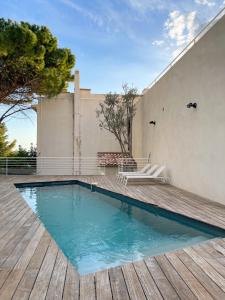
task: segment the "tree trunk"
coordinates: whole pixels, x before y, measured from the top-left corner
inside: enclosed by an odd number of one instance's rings
[[[128,151],[130,155],[131,158],[132,156],[132,121],[129,117],[128,123],[128,127],[127,131],[128,137]]]
[[[126,151],[124,144],[121,138],[116,134],[115,133],[116,138],[118,141],[120,145],[121,151],[123,153],[127,152]]]

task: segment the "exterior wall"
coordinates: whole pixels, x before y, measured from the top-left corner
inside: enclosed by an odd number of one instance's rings
[[[89,175],[103,172],[102,168],[96,168],[96,164],[97,152],[120,151],[119,145],[112,134],[105,130],[101,130],[98,125],[98,121],[96,117],[96,110],[102,100],[103,102],[105,96],[102,94],[91,94],[90,90],[80,89],[78,95],[70,93],[63,94],[51,99],[45,99],[39,102],[37,106],[38,123],[37,130],[37,136],[38,160],[38,174],[43,175],[60,175],[58,174],[68,175],[88,172]],[[91,159],[80,160],[82,157],[87,157]],[[80,110],[74,112],[74,107]],[[52,157],[57,157],[57,160],[52,159]],[[79,137],[80,142],[76,143]],[[78,98],[79,105],[76,103]],[[65,158],[60,160],[60,157]]]
[[[114,135],[109,132],[105,130],[101,130],[99,127],[99,121],[96,117],[96,110],[98,107],[100,102],[104,101],[104,95],[92,95],[86,98],[81,98],[81,136],[82,134],[81,152],[83,157],[97,157],[97,152],[116,152],[121,150],[118,143],[115,139]]]
[[[65,93],[53,98],[54,99],[45,99],[39,102],[37,106],[37,148],[38,156],[43,158],[42,160],[38,159],[37,162],[37,170],[39,175],[56,175],[63,174],[67,175],[72,174],[72,166],[73,146],[73,114],[71,113],[73,110],[73,94]],[[55,167],[55,163],[54,159],[46,159],[50,157],[68,157],[66,164],[62,158],[61,163],[57,160],[59,166],[57,170]]]
[[[136,112],[135,116],[133,120],[133,128],[132,147],[133,157],[137,158],[141,158],[143,157],[142,140],[143,135],[142,131],[143,131],[142,112],[143,105],[142,104],[142,97],[139,97],[136,104]]]
[[[73,107],[73,94],[66,93],[68,94],[62,94],[52,99],[45,99],[40,102],[37,107],[38,123],[38,136],[37,141],[38,155],[42,157],[73,157],[73,143],[72,139],[73,135],[73,117],[72,113]]]
[[[179,60],[170,71],[165,74],[153,87],[144,94],[142,104],[142,141],[143,155],[147,157],[151,151],[151,161],[153,162],[166,165],[168,174],[172,184],[179,187],[205,197],[225,204],[225,84],[225,16]],[[197,109],[189,108],[185,106],[190,102],[197,102]],[[151,120],[156,121],[156,126],[148,124]]]

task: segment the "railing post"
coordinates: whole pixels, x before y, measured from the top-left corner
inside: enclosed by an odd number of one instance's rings
[[[106,175],[106,160],[105,158],[104,165],[104,175]]]
[[[8,174],[8,158],[6,158],[6,162],[5,169],[6,177]]]

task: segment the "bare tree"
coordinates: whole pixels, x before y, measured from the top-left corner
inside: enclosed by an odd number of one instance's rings
[[[96,112],[99,119],[99,125],[101,129],[107,130],[113,134],[119,143],[122,153],[128,152],[132,157],[132,136],[133,118],[135,115],[136,110],[135,103],[135,99],[137,96],[137,88],[131,88],[126,84],[122,85],[123,91],[122,95],[114,93],[107,93],[104,102],[100,103],[100,108]]]

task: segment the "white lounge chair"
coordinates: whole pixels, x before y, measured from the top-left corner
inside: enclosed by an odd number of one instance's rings
[[[150,164],[146,164],[140,171],[133,171],[133,172],[131,171],[127,172],[129,171],[125,172],[126,171],[122,172],[118,172],[117,177],[119,180],[123,178],[122,177],[126,176],[127,175],[133,175],[142,174],[144,175],[148,170],[151,166]]]
[[[164,171],[165,167],[166,166],[162,166],[160,167],[154,171],[155,172],[150,175],[136,175],[138,176],[132,175],[134,176],[130,175],[127,175],[125,178],[125,184],[126,186],[128,182],[137,182],[143,180],[143,181],[147,180],[158,179],[163,180],[167,179],[163,176],[158,176]]]
[[[150,166],[152,167],[144,173],[128,174],[125,175],[121,177],[121,181],[124,182],[125,182],[127,177],[132,176],[137,177],[141,176],[139,177],[144,176],[148,176],[152,175],[154,171],[158,168],[158,165],[152,165],[154,166]]]

